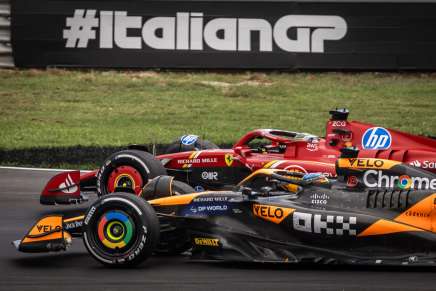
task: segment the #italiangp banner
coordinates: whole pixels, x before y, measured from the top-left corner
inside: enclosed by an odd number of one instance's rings
[[[379,70],[406,69],[436,69],[436,35],[433,30],[436,26],[436,4],[430,3],[411,4],[403,3],[265,2],[228,2],[130,1],[105,1],[13,0],[12,5],[12,39],[15,64],[19,67],[54,67],[161,68],[197,68],[309,69],[375,69]]]

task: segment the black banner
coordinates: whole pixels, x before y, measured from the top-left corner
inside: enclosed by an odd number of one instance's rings
[[[387,3],[281,2],[259,1],[255,2],[177,1],[122,1],[14,0],[12,7],[12,37],[15,65],[19,67],[44,67],[51,66],[74,67],[149,68],[216,68],[295,69],[432,70],[436,69],[436,3]]]

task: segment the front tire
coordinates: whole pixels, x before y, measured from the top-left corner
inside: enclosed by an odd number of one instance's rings
[[[147,184],[149,180],[157,176],[166,174],[166,171],[162,164],[151,154],[140,150],[125,150],[113,154],[109,157],[105,161],[97,174],[96,181],[97,194],[100,196],[116,192],[130,192],[138,195],[142,190],[143,186]]]
[[[114,193],[100,198],[90,206],[85,215],[83,226],[83,241],[89,253],[98,261],[106,265],[115,266],[130,266],[139,264],[151,256],[159,241],[159,236],[160,232],[159,221],[153,208],[147,202],[140,198],[129,193]]]

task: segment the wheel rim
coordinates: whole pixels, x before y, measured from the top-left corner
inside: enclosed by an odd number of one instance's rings
[[[130,166],[119,166],[113,170],[109,176],[107,187],[109,193],[113,193],[118,188],[123,188],[130,189],[134,191],[134,193],[138,195],[141,191],[143,184],[143,180],[141,174],[134,168]]]
[[[122,211],[113,211],[113,210],[105,213],[101,216],[98,222],[97,227],[98,238],[100,243],[108,250],[113,251],[121,250],[126,247],[131,243],[133,238],[135,234],[134,224],[132,218],[126,213]]]

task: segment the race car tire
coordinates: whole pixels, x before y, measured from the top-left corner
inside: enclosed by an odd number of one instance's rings
[[[173,190],[176,196],[177,195],[181,195],[185,194],[194,193],[196,192],[195,189],[188,184],[185,183],[177,180],[174,180],[173,183]]]
[[[183,182],[174,179],[174,177],[162,175],[149,180],[148,184],[144,187],[140,196],[146,200],[149,200],[161,198],[177,195],[182,195],[196,192],[194,188],[187,184]]]
[[[155,253],[163,255],[173,255],[182,253],[191,248],[191,241],[187,230],[180,226],[174,220],[163,217],[160,219],[161,227],[160,241],[156,248]],[[196,191],[191,186],[183,182],[173,179],[173,177],[165,176],[160,176],[155,178],[146,186],[141,194],[142,198],[148,200],[162,198],[170,196],[194,193]],[[171,214],[176,209],[169,207],[163,207],[161,208],[157,207],[156,211],[165,214]],[[161,185],[170,183],[172,185]]]
[[[131,192],[137,194],[139,194],[143,186],[147,184],[148,180],[160,175],[166,175],[166,171],[162,164],[151,154],[140,150],[125,150],[113,154],[107,158],[98,172],[96,178],[97,195],[100,196],[115,192]]]
[[[91,205],[86,212],[83,224],[83,241],[89,253],[98,261],[106,265],[119,267],[137,265],[150,257],[159,241],[160,229],[159,221],[153,207],[146,201],[136,196],[129,193],[114,193],[108,195],[102,196]]]
[[[219,149],[219,147],[215,144],[207,140],[203,140],[197,137],[194,142],[187,144],[182,143],[183,138],[187,137],[187,135],[186,135],[179,138],[168,146],[165,152],[167,154],[182,152],[191,151],[195,151],[211,149]],[[190,135],[188,136],[192,136],[194,135]]]

